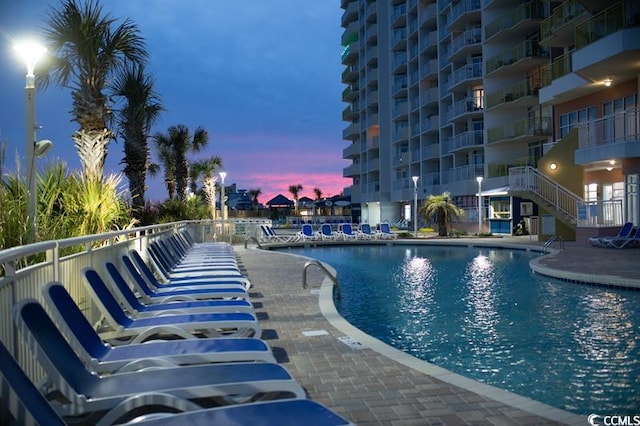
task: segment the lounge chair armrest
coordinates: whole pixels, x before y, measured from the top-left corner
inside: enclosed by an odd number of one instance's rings
[[[180,365],[176,363],[166,359],[156,358],[148,359],[150,358],[142,358],[130,362],[125,365],[113,373],[123,373],[140,371],[151,368],[174,368]]]
[[[119,424],[123,421],[134,420],[131,418],[120,419],[126,414],[134,411],[134,409],[146,406],[158,406],[175,409],[181,412],[193,411],[204,408],[188,400],[165,393],[148,393],[134,396],[123,401],[107,412],[96,424],[98,426],[103,426]]]

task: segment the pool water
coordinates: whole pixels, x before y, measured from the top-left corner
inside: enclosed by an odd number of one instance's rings
[[[342,300],[335,303],[341,315],[359,329],[407,353],[460,374],[578,414],[640,414],[640,292],[582,285],[549,278],[531,272],[527,262],[540,254],[519,250],[433,246],[348,246],[293,248],[287,251],[321,260],[336,268],[342,287]]]

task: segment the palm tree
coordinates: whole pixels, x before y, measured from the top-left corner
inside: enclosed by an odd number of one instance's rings
[[[315,197],[316,202],[319,201],[322,197],[322,192],[320,188],[316,187],[312,189],[314,193],[316,198]],[[314,203],[314,213],[313,211],[314,216],[316,215],[316,211],[317,207],[316,208],[317,203],[316,203]]]
[[[73,101],[72,110],[73,119],[80,128],[71,136],[79,155],[86,180],[102,179],[108,144],[115,134],[107,127],[111,117],[111,102],[104,93],[114,78],[128,63],[143,64],[146,59],[144,41],[134,23],[128,19],[119,24],[115,19],[104,13],[98,1],[87,0],[81,5],[75,0],[64,0],[60,9],[49,13],[48,27],[45,31],[48,52],[52,53],[46,71],[40,78],[41,87],[45,89],[51,80],[61,86],[70,88]]]
[[[428,221],[437,226],[439,236],[448,236],[448,230],[447,226],[451,224],[452,219],[462,216],[465,212],[461,209],[448,201],[450,193],[446,192],[439,195],[431,195],[427,197],[424,205],[420,208],[420,212]]]
[[[212,217],[215,216],[215,202],[217,175],[217,171],[222,167],[223,159],[217,156],[213,156],[208,159],[193,163],[191,169],[195,169],[196,174],[203,176],[203,190],[209,206]]]
[[[172,199],[172,191],[169,187],[170,181],[167,179],[170,177],[178,198],[185,199],[189,176],[189,162],[186,155],[189,152],[197,152],[208,143],[208,132],[200,127],[196,128],[193,137],[185,125],[180,124],[170,127],[165,135],[158,131],[154,137],[159,150],[159,155],[161,159],[165,164],[165,179],[170,195]],[[173,173],[168,177],[168,165]]]
[[[258,198],[262,193],[260,188],[256,188],[254,189],[249,189],[248,193],[251,197],[252,201],[253,209],[256,210],[258,209],[258,205],[259,203]]]
[[[298,213],[298,201],[299,193],[303,188],[304,187],[300,184],[295,184],[297,185],[290,185],[289,187],[289,191],[292,195],[294,199],[294,209],[296,216]]]
[[[129,181],[129,188],[132,199],[132,203],[135,210],[143,209],[145,204],[146,177],[150,164],[150,152],[148,141],[152,125],[158,118],[160,113],[163,109],[159,102],[159,98],[153,89],[154,81],[150,75],[146,74],[142,66],[133,65],[127,68],[126,72],[119,75],[114,84],[114,94],[124,98],[125,104],[117,113],[119,131],[124,141],[124,157],[122,162],[125,166],[123,170]]]
[[[158,150],[158,157],[164,168],[164,180],[168,193],[168,197],[170,200],[174,198],[176,190],[176,163],[170,145],[164,145],[158,142],[158,133],[153,137],[155,138]],[[153,163],[149,168],[149,174],[152,176],[156,175],[159,171],[159,165]]]

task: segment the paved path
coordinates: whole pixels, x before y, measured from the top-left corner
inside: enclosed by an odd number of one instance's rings
[[[358,425],[483,425],[586,424],[586,417],[573,415],[477,382],[472,381],[398,352],[352,328],[325,302],[330,296],[330,285],[322,285],[320,303],[317,289],[324,276],[315,268],[309,268],[309,281],[316,291],[301,290],[302,272],[305,259],[285,254],[234,246],[254,286],[252,296],[264,333],[277,358],[307,390],[309,397],[325,404]],[[635,283],[635,271],[640,252],[575,247],[566,242],[565,248],[556,258],[543,258],[541,266],[549,269],[559,267],[580,274],[604,273],[608,275],[626,276]],[[346,337],[355,339],[355,343],[339,340]],[[523,239],[509,243],[532,243]]]

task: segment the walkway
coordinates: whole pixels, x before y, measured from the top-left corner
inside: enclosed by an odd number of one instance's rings
[[[309,283],[315,286],[315,290],[301,290],[302,272],[305,259],[285,254],[234,246],[253,284],[252,298],[264,331],[263,336],[272,347],[277,358],[307,390],[309,397],[325,404],[359,425],[481,425],[586,424],[586,419],[457,375],[399,352],[351,327],[326,302],[330,297],[330,285],[323,284],[319,303],[317,290],[324,277],[315,267],[309,268]],[[603,273],[608,276],[624,276],[637,282],[635,271],[639,252],[632,250],[624,251],[572,246],[569,242],[556,258],[546,258],[540,264],[549,269],[559,267],[577,274]],[[528,239],[510,242],[532,244]]]

